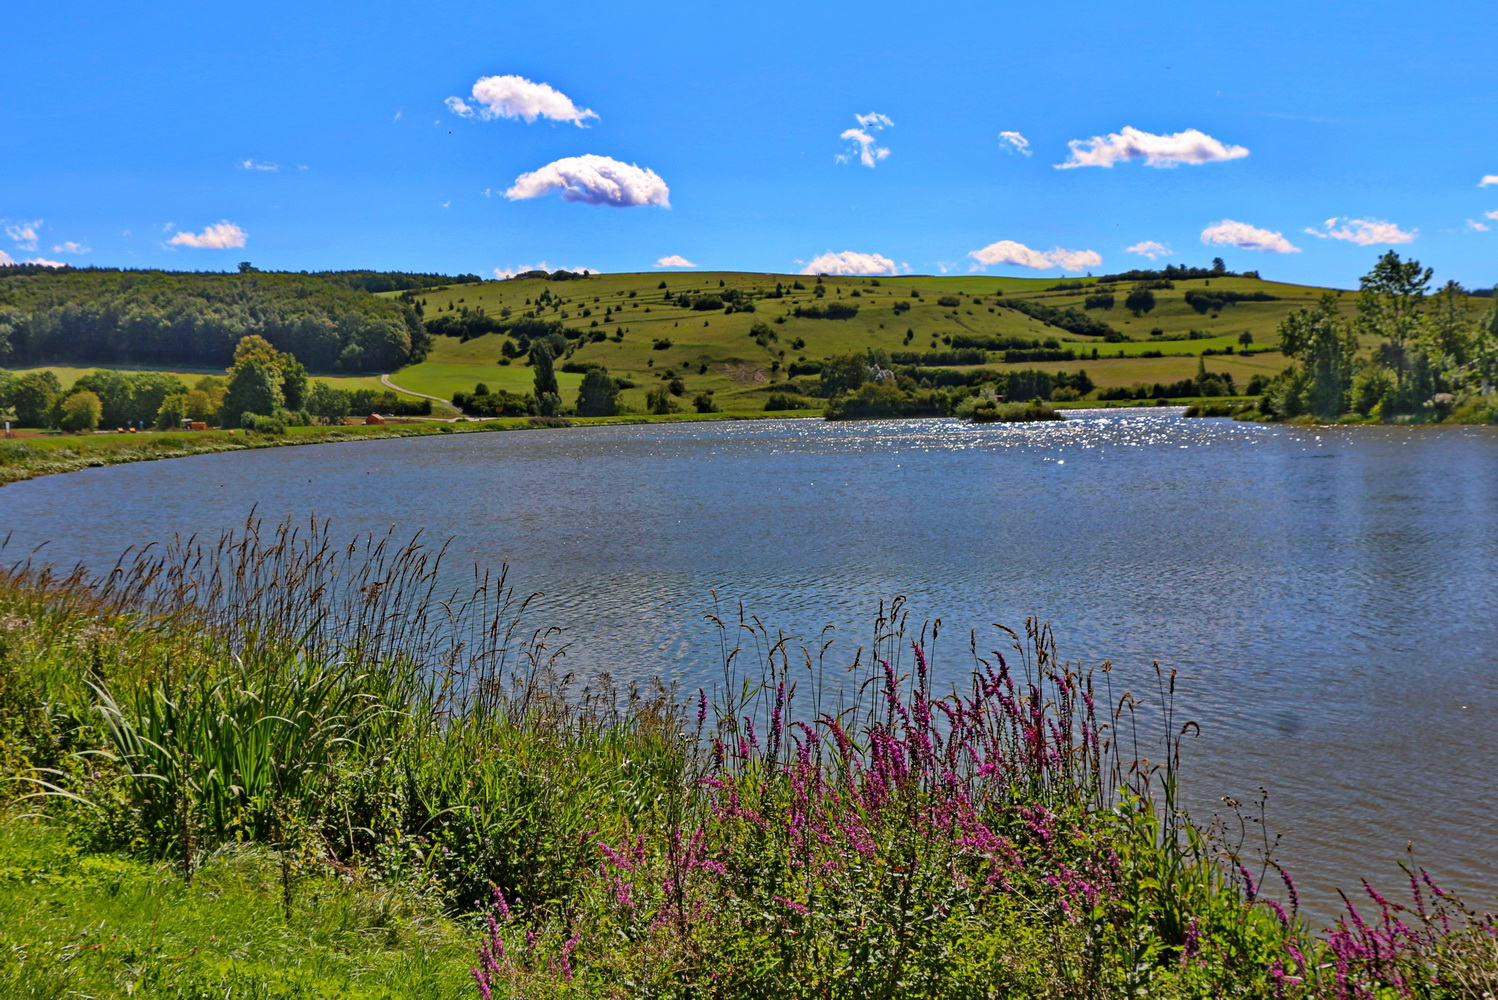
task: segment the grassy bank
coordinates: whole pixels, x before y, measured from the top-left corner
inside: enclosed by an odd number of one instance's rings
[[[500,579],[479,577],[460,594],[438,588],[442,551],[375,535],[347,543],[320,525],[250,525],[214,543],[175,542],[98,580],[15,568],[0,575],[0,762],[6,822],[0,832],[0,991],[13,996],[953,997],[1276,996],[1479,996],[1498,982],[1493,919],[1467,914],[1414,873],[1408,911],[1369,892],[1330,934],[1314,935],[1296,913],[1293,883],[1244,839],[1194,825],[1174,804],[1180,724],[1168,714],[1171,679],[1161,676],[1155,716],[1096,673],[1060,659],[1049,630],[1035,623],[961,665],[966,681],[942,690],[927,630],[908,627],[901,601],[886,607],[851,668],[743,619],[719,620],[724,675],[713,691],[629,690],[559,674],[561,635],[526,621],[526,601]]]

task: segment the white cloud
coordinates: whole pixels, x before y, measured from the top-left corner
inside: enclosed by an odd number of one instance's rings
[[[597,270],[573,267],[553,267],[543,260],[534,265],[529,265],[512,268],[493,268],[492,272],[497,280],[507,280],[531,271],[542,271],[550,273],[560,270],[575,273],[585,273],[598,274]]]
[[[995,264],[1007,264],[1041,270],[1056,267],[1073,272],[1102,265],[1102,258],[1097,252],[1090,250],[1071,250],[1058,247],[1048,251],[1038,251],[1013,240],[1002,240],[967,254],[977,262],[970,269],[976,271]]]
[[[225,249],[245,246],[246,233],[238,226],[225,220],[217,224],[207,226],[202,233],[178,232],[169,242],[170,244],[198,248]]]
[[[257,161],[250,159],[246,159],[239,162],[238,166],[240,169],[256,171],[273,172],[279,171],[280,165],[276,163]]]
[[[451,205],[451,199],[443,202],[440,207],[444,209],[449,209]]]
[[[1248,224],[1226,219],[1203,229],[1200,240],[1205,244],[1212,244],[1233,246],[1240,249],[1266,251],[1280,253],[1300,252],[1299,248],[1292,245],[1281,233],[1258,228]]]
[[[850,143],[849,151],[835,156],[838,163],[846,163],[856,159],[864,166],[872,168],[880,161],[888,157],[890,150],[886,147],[879,146],[875,137],[872,133],[893,126],[892,120],[886,115],[872,112],[868,114],[855,114],[855,119],[861,127],[847,129],[840,134],[840,138]]]
[[[1470,219],[1466,219],[1466,224],[1469,229],[1474,231],[1483,232],[1489,231],[1491,227],[1487,224]]]
[[[559,121],[570,121],[583,128],[585,119],[599,116],[589,109],[580,109],[566,96],[545,83],[537,83],[516,75],[481,77],[472,87],[472,105],[457,97],[450,97],[444,102],[452,113],[465,117],[477,116],[483,119],[506,118],[521,118],[530,124],[539,117]]]
[[[847,251],[841,252],[827,252],[815,258],[804,266],[800,274],[857,275],[892,275],[900,273],[900,267],[891,259],[882,255]]]
[[[1495,210],[1484,213],[1485,217],[1489,219],[1498,220],[1498,210]]]
[[[557,160],[535,171],[521,175],[504,195],[511,200],[537,198],[560,188],[562,200],[620,207],[653,205],[669,207],[669,189],[663,179],[651,170],[603,156],[589,154]]]
[[[1361,246],[1380,244],[1400,244],[1412,242],[1416,238],[1418,231],[1403,231],[1395,224],[1375,219],[1347,219],[1334,217],[1325,221],[1321,229],[1305,228],[1306,233],[1323,239],[1328,238],[1351,242]],[[1334,228],[1339,221],[1344,224],[1339,228]]]
[[[1171,250],[1167,244],[1163,244],[1156,241],[1144,241],[1125,248],[1126,252],[1138,254],[1154,261],[1160,257],[1174,255],[1175,251]]]
[[[1027,157],[1032,155],[1029,142],[1022,134],[1016,131],[1000,131],[999,136],[1001,147],[1006,151],[1012,153],[1018,153]]]
[[[47,260],[39,257],[23,261],[17,261],[4,251],[0,251],[0,267],[27,264],[37,265],[55,268],[61,268],[69,266],[64,262]]]
[[[1183,163],[1198,165],[1205,163],[1240,158],[1249,155],[1249,150],[1241,146],[1229,146],[1193,128],[1167,135],[1157,135],[1126,126],[1119,132],[1084,140],[1071,140],[1068,144],[1071,152],[1066,162],[1054,165],[1059,169],[1092,166],[1110,168],[1115,162],[1142,159],[1148,167],[1171,168]]]
[[[403,109],[398,109],[393,116],[393,121],[397,121],[401,120],[403,113]]]
[[[38,230],[43,225],[43,220],[38,219],[28,222],[19,222],[15,224],[5,226],[5,232],[8,237],[17,243],[22,250],[37,250]]]
[[[91,252],[91,248],[73,241],[69,241],[53,246],[53,252],[79,255]]]
[[[685,267],[689,268],[698,266],[680,255],[672,255],[664,256],[657,261],[655,267]]]
[[[1479,183],[1478,187],[1485,187],[1494,185],[1498,185],[1498,175],[1492,174],[1483,176],[1483,177]]]

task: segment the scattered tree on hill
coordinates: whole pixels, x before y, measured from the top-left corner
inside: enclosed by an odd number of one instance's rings
[[[1156,301],[1152,291],[1146,288],[1134,288],[1126,298],[1125,305],[1135,316],[1139,317],[1149,312],[1155,307]]]

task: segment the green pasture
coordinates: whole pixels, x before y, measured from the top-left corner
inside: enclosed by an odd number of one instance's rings
[[[1083,367],[1102,386],[1173,380],[1194,374],[1198,354],[1241,349],[1241,334],[1251,335],[1252,358],[1211,357],[1208,368],[1239,373],[1276,372],[1287,362],[1276,350],[1278,325],[1291,311],[1311,305],[1326,290],[1243,278],[1195,279],[1155,291],[1156,308],[1137,318],[1122,305],[1133,283],[1105,286],[1117,299],[1113,309],[1086,311],[1128,337],[1123,343],[1076,335],[1004,307],[1005,298],[1022,298],[1082,310],[1087,295],[1100,291],[1095,281],[1088,288],[1047,291],[1063,279],[984,276],[823,277],[820,298],[815,276],[725,272],[676,272],[600,275],[569,281],[509,280],[425,290],[417,296],[429,318],[465,307],[515,319],[530,314],[606,338],[577,346],[564,362],[601,364],[638,387],[623,394],[626,406],[643,409],[645,391],[662,380],[681,379],[688,398],[710,389],[724,411],[761,410],[767,393],[783,389],[791,363],[867,350],[927,352],[951,349],[945,340],[959,334],[1020,338],[1040,346],[1049,338],[1078,353],[1079,362],[1029,362],[1018,367],[1065,370]],[[493,388],[530,389],[530,370],[518,364],[498,366],[503,338],[490,335],[465,342],[438,336],[426,361],[391,376],[402,387],[445,397],[483,380]],[[1184,301],[1187,290],[1198,289],[1269,293],[1276,301],[1233,303],[1214,314],[1199,313]],[[697,311],[677,304],[677,295],[717,295],[731,289],[755,295],[755,312]],[[856,317],[834,320],[796,317],[796,309],[830,304],[858,305]],[[751,331],[759,323],[771,333],[757,340]],[[1175,358],[1142,358],[1155,350]],[[784,297],[766,298],[780,285]],[[1350,311],[1356,296],[1344,293]],[[564,394],[578,383],[563,381]]]

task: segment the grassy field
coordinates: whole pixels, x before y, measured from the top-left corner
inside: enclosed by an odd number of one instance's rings
[[[1050,292],[1057,280],[992,276],[826,277],[819,299],[815,277],[724,272],[602,275],[562,283],[533,278],[427,290],[419,294],[428,318],[461,308],[481,308],[490,316],[535,316],[607,335],[606,341],[580,345],[567,361],[601,364],[638,385],[623,396],[627,406],[643,408],[645,391],[665,378],[680,377],[688,395],[711,389],[725,411],[759,410],[768,392],[784,389],[789,364],[873,348],[891,351],[942,351],[951,335],[970,334],[1021,338],[1040,346],[1047,338],[1079,354],[1081,362],[1031,362],[1015,366],[1057,371],[1084,368],[1100,387],[1189,378],[1202,351],[1239,350],[1242,333],[1252,336],[1252,357],[1210,357],[1209,368],[1242,377],[1279,371],[1287,360],[1277,352],[1277,327],[1286,315],[1317,300],[1327,290],[1244,278],[1195,279],[1155,291],[1157,306],[1143,317],[1134,317],[1122,304],[1132,284],[1111,285],[1117,303],[1112,309],[1087,311],[1129,339],[1119,343],[1070,333],[1003,306],[1007,296],[1080,310],[1099,285]],[[503,338],[491,335],[461,343],[455,338],[438,337],[427,361],[392,376],[406,388],[444,396],[483,380],[492,387],[528,389],[528,368],[497,365]],[[698,311],[678,305],[677,295],[714,295],[733,290],[757,296],[755,312]],[[1184,298],[1189,290],[1269,293],[1275,301],[1231,303],[1215,313],[1197,313]],[[795,310],[829,303],[859,307],[855,317],[837,320],[796,317]],[[755,324],[767,324],[773,336],[757,341],[750,333]],[[1350,312],[1355,296],[1342,293]],[[767,298],[778,286],[784,297]],[[1175,358],[1140,357],[1158,352]]]

